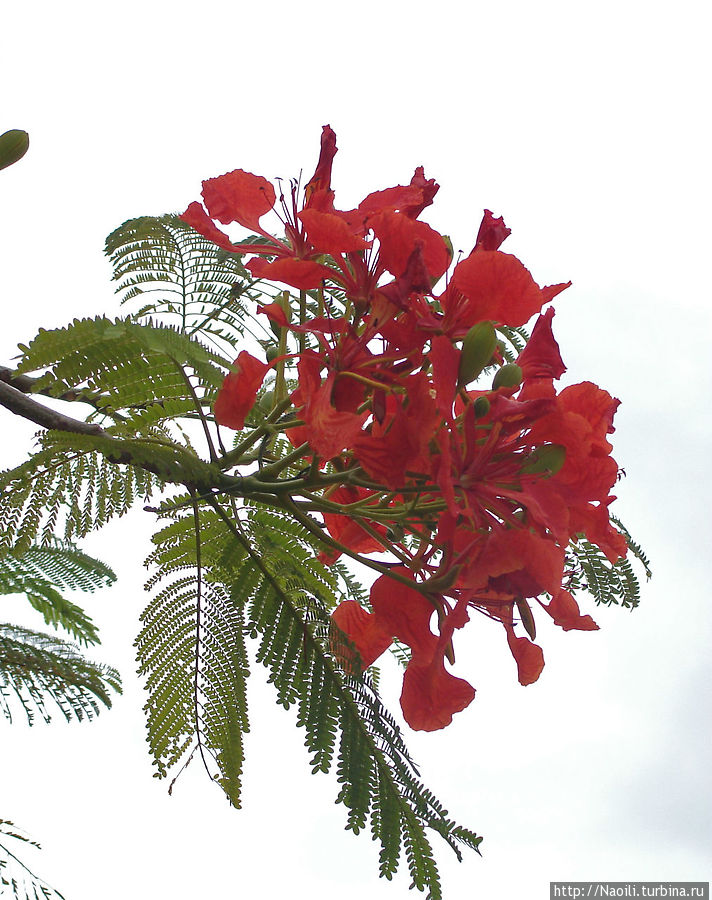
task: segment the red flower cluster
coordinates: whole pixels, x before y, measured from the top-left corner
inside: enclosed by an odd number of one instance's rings
[[[319,301],[320,312],[293,324],[277,302],[260,308],[275,324],[301,337],[297,361],[298,385],[290,397],[300,423],[287,432],[295,447],[307,443],[316,468],[345,473],[343,483],[322,492],[324,525],[331,539],[321,558],[330,565],[345,549],[355,555],[391,550],[397,559],[371,587],[371,612],[348,600],[335,609],[333,621],[353,641],[362,667],[368,667],[396,639],[411,648],[401,699],[404,716],[413,728],[431,730],[446,726],[474,698],[474,688],[448,671],[444,659],[453,660],[452,637],[475,609],[502,623],[522,684],[535,682],[544,665],[530,604],[535,601],[562,629],[596,630],[568,590],[565,549],[581,533],[613,562],[626,554],[626,540],[609,522],[608,508],[618,472],[608,439],[618,401],[588,381],[558,391],[554,383],[565,370],[552,330],[553,308],[541,309],[569,284],[540,288],[519,259],[499,249],[511,231],[486,210],[473,251],[455,266],[442,290],[435,289],[453,260],[448,241],[418,217],[433,200],[439,186],[418,168],[408,185],[375,191],[351,211],[336,210],[330,181],[336,145],[333,130],[324,127],[318,166],[299,203],[297,186],[279,200],[285,236],[273,237],[260,222],[277,204],[277,193],[266,179],[240,170],[203,182],[204,205],[192,203],[182,218],[226,250],[253,255],[246,267],[257,277],[287,285]],[[215,415],[218,423],[241,429],[269,366],[242,351],[216,400]],[[514,363],[505,361],[498,337],[536,317],[531,337]],[[261,237],[235,244],[212,221],[241,224]]]

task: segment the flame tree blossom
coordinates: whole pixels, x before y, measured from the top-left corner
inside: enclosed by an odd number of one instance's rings
[[[240,432],[274,368],[274,406],[282,415],[269,427],[284,431],[294,449],[287,457],[300,473],[275,488],[275,504],[291,512],[324,545],[318,560],[330,566],[345,553],[378,571],[367,607],[346,599],[333,612],[334,651],[347,671],[370,666],[396,641],[409,652],[401,697],[403,715],[412,728],[429,731],[447,726],[475,697],[470,683],[452,672],[455,635],[477,612],[501,624],[521,685],[533,684],[544,670],[544,652],[536,642],[536,608],[564,631],[598,629],[574,598],[570,551],[583,537],[613,563],[627,555],[627,539],[610,520],[609,509],[619,472],[609,439],[619,400],[587,380],[559,389],[557,383],[566,370],[553,330],[553,301],[571,282],[540,287],[520,259],[500,248],[511,234],[503,219],[485,209],[472,251],[454,265],[450,241],[420,217],[432,204],[439,186],[418,167],[408,183],[370,192],[354,209],[338,209],[331,183],[337,138],[325,125],[316,170],[304,187],[293,181],[287,190],[241,168],[203,182],[202,202],[190,203],[182,219],[227,251],[247,255],[247,269],[282,298],[256,306],[280,340],[268,362],[241,351],[214,404],[215,422]],[[219,226],[240,227],[251,233],[235,240]],[[278,459],[264,469],[277,479],[281,470]]]

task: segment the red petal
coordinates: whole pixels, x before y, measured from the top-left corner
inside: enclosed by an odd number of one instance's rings
[[[270,262],[260,258],[256,258],[247,262],[246,267],[257,277],[284,283],[301,290],[310,290],[320,287],[325,279],[333,280],[337,274],[334,270],[310,260],[292,259],[293,258],[280,259]]]
[[[443,728],[450,724],[454,714],[465,709],[474,698],[476,692],[467,681],[456,677],[446,671],[442,658],[437,657],[430,665],[418,665],[411,661],[405,672],[400,700],[404,718],[414,730],[432,731]]]
[[[514,327],[524,325],[534,314],[538,313],[546,299],[529,272],[516,257],[499,251],[477,250],[457,265],[452,275],[451,284],[469,299],[468,320],[474,322],[489,320]]]
[[[434,179],[426,179],[424,175],[424,168],[420,166],[416,168],[410,183],[412,187],[418,187],[422,193],[422,197],[418,203],[402,207],[401,212],[413,219],[417,218],[426,207],[432,204],[435,196],[439,190],[439,186]]]
[[[561,357],[559,347],[553,335],[552,324],[552,319],[555,313],[554,308],[549,308],[544,314],[540,315],[534,326],[530,339],[517,359],[517,363],[522,370],[524,382],[536,378],[557,379],[564,374],[566,368]]]
[[[511,234],[511,230],[506,226],[502,217],[495,218],[490,210],[485,209],[483,219],[480,225],[476,241],[476,248],[491,251],[498,250],[503,241]]]
[[[412,648],[414,658],[420,663],[430,663],[439,639],[430,631],[430,621],[436,608],[417,590],[401,583],[386,575],[381,575],[372,585],[370,595],[371,605],[384,629]]]
[[[433,384],[435,389],[437,405],[440,412],[448,421],[452,419],[452,405],[455,397],[460,359],[460,353],[453,345],[450,339],[442,335],[433,337],[431,344],[431,350],[429,357],[433,367]]]
[[[368,668],[392,643],[392,638],[381,626],[376,617],[362,608],[355,600],[345,600],[337,606],[332,615],[332,619],[336,626],[352,640],[358,651],[362,669]],[[341,660],[347,670],[353,667],[354,659],[350,658],[346,649],[336,636],[332,635],[331,644],[332,650]]]
[[[305,225],[309,241],[316,251],[336,256],[342,253],[364,250],[370,246],[369,242],[358,236],[344,219],[336,215],[319,211],[315,209],[306,209],[299,213],[299,217]]]
[[[337,151],[336,142],[336,135],[329,125],[324,125],[322,131],[320,149],[320,154],[315,172],[305,188],[305,195],[307,206],[310,206],[314,194],[318,194],[324,197],[331,194],[331,180],[333,159]]]
[[[598,630],[599,626],[595,622],[590,615],[581,615],[577,602],[567,590],[560,590],[548,605],[542,606],[553,618],[554,622],[566,631],[573,630]]]
[[[223,249],[229,252],[242,252],[240,247],[233,244],[226,235],[216,227],[199,202],[194,201],[179,218],[188,224],[205,237],[210,240]]]
[[[421,188],[412,184],[407,186],[398,186],[370,193],[357,207],[360,212],[373,215],[381,212],[401,210],[411,207],[422,202],[423,198],[423,192]]]
[[[217,423],[239,431],[243,428],[246,415],[253,407],[257,393],[261,385],[269,365],[253,357],[246,351],[242,351],[234,362],[236,371],[227,375],[216,398],[214,406],[214,414]]]
[[[568,281],[569,282],[548,286],[542,287],[541,291],[544,297],[544,303],[549,302],[561,292],[571,286],[572,282]]]
[[[620,404],[620,400],[614,398],[605,390],[590,382],[584,382],[566,387],[559,395],[559,404],[569,412],[577,413],[587,420],[594,432],[600,446],[607,450],[612,449],[605,436],[615,430],[612,423],[617,409]]]
[[[254,231],[261,231],[258,219],[273,208],[276,198],[274,188],[265,178],[238,169],[224,175],[204,181],[202,194],[210,216],[224,224],[236,222]]]
[[[379,260],[383,267],[396,277],[400,276],[405,270],[408,262],[418,242],[422,242],[425,265],[433,282],[440,278],[449,266],[450,258],[447,246],[441,235],[425,223],[410,218],[404,214],[395,212],[384,212],[374,217],[371,223],[374,232],[380,243]]]
[[[477,562],[477,569],[489,576],[490,584],[495,590],[521,597],[534,597],[545,592],[555,594],[560,588],[563,575],[564,550],[552,541],[528,531],[509,529],[496,531],[489,539],[482,554]]]
[[[321,383],[319,373],[321,361],[303,356],[298,365],[300,387],[296,393],[295,402],[304,403],[300,415],[307,427],[306,438],[313,449],[323,459],[329,459],[337,455],[347,447],[351,447],[361,431],[367,413],[357,414],[346,411],[342,412],[335,409],[331,402],[335,377],[334,372],[330,374],[324,383]]]
[[[383,545],[375,538],[361,527],[358,522],[346,514],[325,512],[323,516],[329,533],[333,538],[356,552],[367,553],[383,550]],[[336,489],[329,497],[330,502],[341,504],[348,504],[358,501],[369,494],[366,490],[348,486]],[[319,561],[331,565],[342,553],[337,549],[330,549],[319,554]],[[371,521],[370,526],[380,533],[385,534],[385,528]]]
[[[627,539],[610,524],[608,509],[608,504],[616,498],[612,497],[596,506],[589,503],[575,506],[570,511],[571,526],[570,530],[572,534],[584,533],[591,543],[597,545],[612,564],[619,559],[626,556],[628,548]]]
[[[519,683],[525,686],[537,681],[544,667],[544,658],[541,648],[526,638],[515,636],[513,628],[506,625],[508,645],[517,665]]]

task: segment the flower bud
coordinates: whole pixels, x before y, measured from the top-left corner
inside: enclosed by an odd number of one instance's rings
[[[494,391],[501,387],[505,387],[512,388],[520,385],[523,377],[521,368],[518,365],[510,363],[503,366],[498,370],[494,377],[492,387]]]
[[[29,147],[29,136],[26,131],[14,129],[6,132],[0,135],[0,169],[6,168],[21,159],[25,154]]]
[[[474,410],[475,418],[482,418],[487,415],[490,409],[490,400],[485,396],[478,396],[474,403]]]
[[[497,342],[495,330],[490,321],[483,321],[473,326],[464,337],[460,359],[458,378],[458,385],[461,386],[469,383],[477,377],[489,362],[496,347]]]
[[[265,413],[269,412],[273,409],[274,405],[275,395],[274,391],[270,390],[263,394],[259,400],[259,406]]]

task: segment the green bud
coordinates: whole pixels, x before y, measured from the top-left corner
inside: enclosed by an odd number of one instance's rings
[[[279,354],[279,348],[275,345],[272,344],[267,347],[266,352],[266,358],[268,362],[272,362]]]
[[[23,157],[29,148],[29,136],[27,132],[23,130],[10,130],[0,135],[0,170],[15,163]]]
[[[452,260],[454,256],[454,249],[452,241],[449,235],[442,235],[443,240],[446,246],[447,251],[449,260]]]
[[[475,418],[483,418],[489,412],[490,406],[490,400],[485,396],[481,396],[476,398],[474,405]]]
[[[265,412],[269,412],[273,409],[274,405],[275,395],[274,391],[271,390],[264,393],[261,397],[259,401],[259,407]]]
[[[565,461],[566,454],[566,450],[564,446],[556,444],[547,444],[536,449],[531,456],[529,462],[523,467],[522,472],[529,474],[542,473],[553,475],[560,471]]]
[[[288,291],[283,291],[277,301],[284,311],[286,318],[287,322],[291,324],[292,318],[292,310],[290,300],[290,295]]]
[[[460,359],[458,378],[458,385],[462,386],[468,384],[476,378],[490,361],[497,344],[496,334],[491,322],[483,321],[473,326],[464,337]]]
[[[518,365],[509,363],[503,366],[498,370],[494,377],[492,387],[494,391],[501,387],[517,387],[522,382],[522,370]]]
[[[521,619],[522,624],[527,633],[533,641],[536,637],[536,627],[530,606],[524,598],[515,598],[515,603]]]

